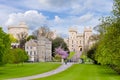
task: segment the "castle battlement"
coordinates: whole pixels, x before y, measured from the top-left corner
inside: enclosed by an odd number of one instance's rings
[[[74,52],[84,51],[89,45],[89,39],[92,34],[92,28],[91,27],[87,28],[85,26],[84,31],[83,33],[79,33],[77,30],[77,28],[73,27],[75,28],[72,27],[70,28],[69,29],[69,39],[68,37],[67,41],[64,42],[66,42],[68,46],[70,51],[76,51]],[[81,47],[80,48],[80,46],[81,46]]]
[[[90,27],[86,28],[85,26],[84,31],[87,32],[92,32],[92,28]]]
[[[28,29],[28,27],[25,22],[21,22],[19,25],[15,26],[8,26],[8,31],[10,29],[14,29],[14,28],[18,29],[23,28],[24,29]]]
[[[69,30],[69,32],[77,32],[77,29],[76,28],[70,27]]]
[[[78,37],[83,37],[83,34],[82,33],[78,33],[77,36]]]

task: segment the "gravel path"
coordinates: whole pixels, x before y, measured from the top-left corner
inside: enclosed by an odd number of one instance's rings
[[[54,70],[40,74],[31,76],[23,77],[19,78],[7,79],[10,80],[30,80],[34,79],[41,78],[53,75],[63,71],[72,66],[73,63],[66,63],[68,64],[64,64],[62,65],[58,68]]]

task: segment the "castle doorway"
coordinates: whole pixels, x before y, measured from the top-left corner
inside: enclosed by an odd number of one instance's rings
[[[80,48],[80,51],[82,51],[82,48]]]
[[[82,46],[79,46],[79,51],[82,51]]]

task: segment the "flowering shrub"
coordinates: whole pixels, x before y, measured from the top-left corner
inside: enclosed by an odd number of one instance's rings
[[[56,48],[55,49],[55,53],[60,55],[62,58],[62,59],[66,59],[68,56],[68,51],[65,51],[60,47]]]

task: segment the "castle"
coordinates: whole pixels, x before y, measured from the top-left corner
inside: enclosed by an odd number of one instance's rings
[[[27,53],[29,57],[29,61],[34,62],[38,61],[39,62],[51,61],[52,53],[51,49],[52,51],[52,42],[43,36],[36,36],[38,37],[37,40],[30,40],[25,43],[25,50]],[[13,37],[17,39],[18,41],[19,39],[18,34],[21,34],[23,32],[28,34],[28,32],[29,30],[27,25],[23,22],[22,21],[19,25],[15,26],[8,26],[8,33],[12,35],[13,35]],[[16,48],[19,47],[19,43],[12,43],[11,46],[16,46]],[[54,39],[54,36],[53,37]]]
[[[52,57],[52,56],[51,52],[52,54],[51,49],[52,49],[51,40],[50,42],[47,38],[43,37],[39,37],[41,38],[38,38],[38,40],[34,40],[32,39],[26,42],[25,45],[25,50],[28,54],[29,56],[29,60],[27,61],[34,62],[42,62],[51,61]]]
[[[92,28],[91,27],[87,28],[85,26],[84,31],[83,33],[78,33],[77,29],[72,27],[70,27],[69,30],[69,35],[68,39],[65,39],[65,41],[67,44],[70,51],[78,52],[79,51],[83,51],[91,46],[90,40],[89,40],[92,35]]]

